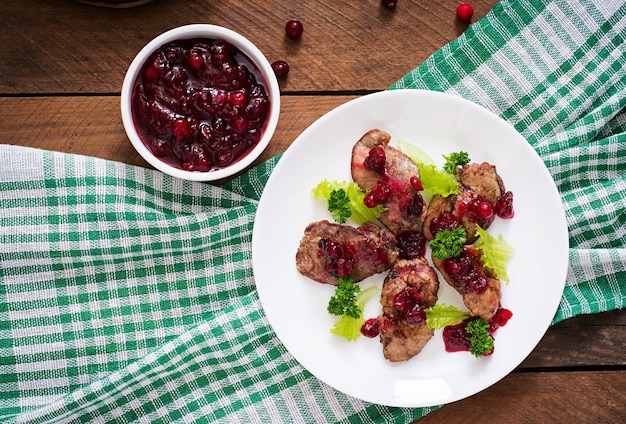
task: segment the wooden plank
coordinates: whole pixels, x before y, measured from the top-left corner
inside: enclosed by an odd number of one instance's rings
[[[380,6],[380,0],[325,2],[294,2],[290,0],[273,1],[271,6],[255,0],[210,1],[202,0],[157,0],[146,6],[129,9],[98,8],[68,0],[63,1],[33,0],[27,1],[0,0],[0,94],[95,93],[116,93],[120,91],[124,75],[135,54],[152,38],[173,27],[191,23],[209,23],[229,27],[254,41],[270,62],[280,59],[290,62],[291,72],[287,79],[280,83],[284,92],[320,90],[329,91],[380,90],[392,84],[438,49],[461,34],[468,26],[458,21],[455,16],[456,0],[429,1],[415,0],[401,0],[394,11]],[[294,41],[287,38],[284,31],[285,22],[293,18],[299,18],[306,28],[300,40]],[[472,2],[475,10],[474,21],[483,16],[496,4],[497,0],[476,0]]]
[[[441,423],[507,423],[622,423],[626,421],[626,371],[589,372],[523,373],[511,374],[491,387],[471,397],[442,407],[416,422],[420,424]]]
[[[539,369],[549,367],[583,367],[626,366],[626,310],[617,310],[593,315],[581,315],[561,322],[551,327],[535,349],[520,366],[520,369]]]
[[[136,153],[127,137],[122,124],[119,101],[119,96],[60,96],[56,97],[0,97],[0,110],[4,111],[0,124],[0,142],[63,152],[88,155],[110,160],[120,161],[134,165],[149,167],[147,163]],[[285,150],[297,137],[306,128],[325,113],[355,96],[283,96],[281,100],[281,115],[275,135],[267,149],[257,163],[268,159]]]

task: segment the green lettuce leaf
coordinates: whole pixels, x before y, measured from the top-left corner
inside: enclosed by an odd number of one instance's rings
[[[495,273],[496,277],[508,283],[510,282],[509,277],[507,274],[506,263],[514,255],[514,250],[511,245],[508,244],[500,234],[497,239],[481,228],[477,226],[476,233],[479,237],[474,245],[482,251],[482,255],[481,260],[484,266],[491,269]]]
[[[435,166],[436,164],[429,154],[417,146],[407,141],[403,140],[398,140],[396,145],[399,150],[410,158],[415,164],[431,165]]]
[[[437,168],[433,165],[428,165],[418,164],[420,171],[420,179],[424,188],[424,190],[433,194],[438,194],[444,197],[446,197],[452,194],[456,194],[460,193],[457,181],[454,176]]]
[[[448,305],[444,303],[438,303],[431,307],[426,309],[425,308],[427,326],[433,329],[441,329],[448,325],[453,325],[459,323],[470,316],[468,312],[464,312],[452,305]]]
[[[448,173],[438,168],[433,160],[428,154],[418,147],[406,141],[400,140],[397,143],[398,150],[408,156],[418,167],[420,171],[420,180],[425,191],[433,194],[437,194],[446,197],[452,194],[459,194],[458,184],[455,176]]]

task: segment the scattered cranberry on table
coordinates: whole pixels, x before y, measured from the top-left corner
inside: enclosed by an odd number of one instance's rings
[[[277,60],[272,63],[271,66],[275,74],[278,78],[282,78],[286,77],[289,72],[289,67],[288,63],[282,60]]]
[[[303,25],[299,20],[293,19],[289,21],[288,21],[285,27],[285,31],[287,36],[291,39],[296,39],[300,37],[302,35],[303,31]]]
[[[473,7],[468,3],[462,3],[457,7],[456,12],[456,14],[458,19],[464,22],[470,22],[471,19],[473,15]]]
[[[381,0],[381,3],[384,7],[389,8],[395,8],[398,0]]]

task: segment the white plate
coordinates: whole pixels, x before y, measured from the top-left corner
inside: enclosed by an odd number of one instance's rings
[[[393,90],[367,95],[344,104],[325,115],[305,130],[285,153],[270,177],[259,204],[253,235],[253,268],[260,300],[269,321],[281,341],[293,356],[316,377],[338,390],[365,401],[389,406],[418,407],[441,405],[473,395],[500,380],[520,364],[542,338],[556,312],[564,287],[568,263],[568,234],[564,212],[557,189],[543,162],[525,139],[508,124],[494,114],[473,103],[451,95],[421,90]],[[392,144],[399,139],[415,143],[443,165],[441,155],[460,150],[467,151],[474,162],[486,161],[496,165],[507,189],[514,193],[515,217],[511,220],[496,220],[489,230],[496,238],[500,233],[515,249],[514,257],[508,262],[509,285],[503,285],[502,305],[514,313],[507,326],[497,330],[494,355],[478,359],[466,352],[445,353],[440,329],[419,355],[404,363],[393,364],[383,358],[382,346],[378,340],[363,337],[351,343],[328,332],[336,319],[325,311],[335,287],[314,282],[298,273],[295,264],[295,255],[306,225],[314,221],[331,218],[323,203],[312,198],[311,191],[322,179],[350,181],[351,148],[365,132],[374,128],[384,130],[392,136]],[[439,301],[465,308],[459,295],[440,278]],[[381,305],[372,299],[366,307],[365,318],[377,316]],[[363,285],[382,285],[384,273],[364,280]]]

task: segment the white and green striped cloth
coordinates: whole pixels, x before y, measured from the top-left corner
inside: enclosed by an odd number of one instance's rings
[[[257,167],[223,187],[180,181],[150,170],[87,157],[0,145],[0,421],[32,423],[65,422],[312,422],[411,422],[434,408],[393,408],[366,403],[338,392],[311,376],[281,345],[266,320],[255,289],[251,263],[251,235],[258,199],[278,157]],[[391,87],[439,90],[465,97],[497,113],[523,134],[544,160],[560,190],[569,225],[570,265],[565,291],[554,322],[580,314],[623,308],[626,293],[626,4],[615,0],[505,0],[463,34]]]

